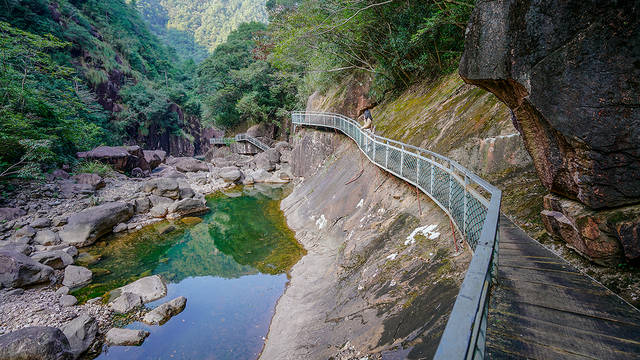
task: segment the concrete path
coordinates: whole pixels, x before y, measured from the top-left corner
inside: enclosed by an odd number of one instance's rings
[[[503,215],[500,220],[500,234],[498,276],[498,284],[493,288],[489,306],[489,319],[487,333],[487,354],[489,359],[640,359],[640,312],[607,289],[531,238]]]

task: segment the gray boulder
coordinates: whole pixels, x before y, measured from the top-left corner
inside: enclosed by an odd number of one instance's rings
[[[21,253],[11,250],[4,249],[0,251],[0,284],[5,287],[21,287],[34,284],[49,282],[53,274],[53,269],[36,261]]]
[[[149,196],[149,200],[150,200],[152,206],[165,205],[169,205],[173,203],[174,201],[173,199],[161,196],[153,195],[153,194]]]
[[[35,218],[30,224],[30,226],[37,229],[42,228],[46,228],[51,226],[51,220],[47,218]]]
[[[149,332],[142,330],[123,329],[117,328],[112,328],[107,332],[105,341],[108,345],[115,346],[136,346],[140,345],[144,342],[145,338],[149,336]]]
[[[77,302],[78,302],[76,297],[67,294],[62,296],[61,297],[59,301],[60,305],[64,307],[67,307],[72,306],[77,304]]]
[[[162,163],[166,160],[166,152],[162,150],[143,150],[144,157],[147,162],[147,164],[148,162],[151,170],[152,170],[156,168]]]
[[[148,181],[143,185],[142,190],[147,193],[172,199],[178,199],[180,195],[179,186],[178,181],[174,178],[161,177],[163,178],[156,178]]]
[[[165,205],[159,205],[152,207],[149,213],[150,216],[156,218],[164,218],[167,214],[168,209],[169,205],[163,204]]]
[[[100,189],[105,187],[106,185],[102,177],[96,174],[88,173],[81,173],[76,175],[71,178],[78,184],[82,184],[89,185],[94,190]]]
[[[105,146],[101,146],[87,152],[80,152],[76,154],[79,158],[87,160],[97,160],[111,165],[115,170],[129,172],[134,168],[138,167],[144,170],[150,170],[150,167],[144,156],[143,152],[139,146],[121,146],[115,147]]]
[[[23,216],[27,214],[24,210],[17,208],[10,208],[4,207],[6,208],[0,208],[0,220],[9,221],[16,219]]]
[[[87,314],[82,314],[60,328],[67,338],[70,346],[70,350],[76,358],[78,357],[88,349],[95,340],[98,330],[98,324],[94,318]]]
[[[119,223],[128,221],[133,215],[133,205],[122,202],[113,202],[86,209],[69,217],[68,222],[59,233],[63,242],[78,247],[83,247],[93,244],[100,237],[112,231],[113,227]]]
[[[180,297],[176,298],[161,305],[150,311],[143,317],[142,321],[147,324],[152,325],[161,325],[165,323],[172,317],[178,314],[183,311],[186,305],[187,299],[181,295]]]
[[[237,167],[233,166],[229,167],[226,167],[221,170],[219,174],[220,177],[226,182],[231,183],[236,182],[241,179],[242,175],[242,173]]]
[[[40,263],[51,267],[55,269],[60,269],[64,268],[69,265],[73,264],[74,260],[72,256],[66,252],[62,250],[55,250],[51,251],[43,251],[34,253],[30,257],[34,260]]]
[[[167,208],[168,212],[167,219],[175,219],[191,214],[197,213],[204,212],[208,210],[205,199],[203,198],[198,199],[196,198],[192,198],[188,199],[184,199],[176,202],[172,204]]]
[[[80,266],[70,265],[65,268],[64,278],[62,284],[72,289],[82,287],[90,283],[92,279],[92,274],[91,270]]]
[[[28,327],[0,336],[0,359],[7,360],[70,360],[74,358],[68,339],[61,330],[53,327]]]
[[[46,229],[45,230],[41,230],[37,232],[35,236],[34,241],[38,244],[46,246],[55,245],[60,243],[60,239],[57,233],[53,232],[52,230]]]
[[[126,292],[120,295],[113,301],[109,303],[109,308],[115,312],[121,314],[125,314],[138,307],[142,305],[142,301],[141,297],[137,294]]]
[[[191,157],[185,157],[183,158],[178,158],[176,162],[175,161],[175,166],[178,171],[187,172],[210,171],[206,163]]]
[[[17,230],[14,234],[14,238],[18,238],[25,237],[32,238],[36,233],[35,229],[28,225],[24,226]]]
[[[132,283],[126,285],[111,292],[111,298],[116,299],[125,293],[129,293],[137,295],[140,297],[143,303],[151,302],[166,296],[167,290],[165,283],[157,274],[139,279]]]
[[[149,198],[145,197],[141,197],[143,198],[138,198],[134,200],[135,211],[137,214],[141,214],[146,213],[150,210],[151,206]]]

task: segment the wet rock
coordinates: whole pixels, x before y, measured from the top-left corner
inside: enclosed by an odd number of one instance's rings
[[[4,207],[6,208],[0,208],[0,221],[4,220],[5,221],[10,221],[21,217],[27,214],[26,211],[23,210],[19,208],[10,208]]]
[[[640,12],[636,2],[555,2],[550,10],[549,4],[541,2],[522,3],[503,0],[477,2],[468,26],[463,55],[460,64],[460,74],[465,81],[491,91],[515,112],[515,126],[520,132],[542,182],[550,191],[578,200],[592,209],[598,209],[640,202],[640,125],[639,86],[640,68],[637,60],[640,56],[640,48],[629,46],[628,40],[640,38]]]
[[[124,292],[113,301],[109,303],[109,308],[116,312],[121,314],[125,314],[142,305],[142,301],[141,297],[137,294],[126,292]]]
[[[64,277],[62,284],[72,289],[79,288],[84,286],[90,283],[92,279],[92,274],[91,270],[81,266],[70,265],[65,268]]]
[[[79,158],[89,160],[97,160],[111,165],[116,170],[129,173],[133,168],[140,168],[143,170],[150,170],[150,167],[146,160],[142,151],[139,146],[121,146],[117,147],[101,146],[87,152],[81,152],[76,154]]]
[[[158,234],[163,235],[167,234],[175,230],[176,230],[176,226],[172,225],[164,225],[166,226],[162,226],[157,229],[158,233]]]
[[[76,262],[78,265],[85,266],[89,266],[94,264],[100,261],[102,257],[99,255],[94,255],[87,252],[80,252],[77,257]]]
[[[147,324],[152,325],[161,325],[165,323],[172,317],[178,314],[183,311],[186,305],[187,299],[181,295],[180,297],[176,298],[161,305],[150,311],[143,317],[142,321]]]
[[[46,228],[51,226],[51,220],[47,218],[35,218],[30,224],[30,226],[36,229]]]
[[[149,331],[114,328],[112,328],[107,332],[105,341],[108,345],[117,346],[137,346],[142,344],[147,336],[149,336]]]
[[[89,185],[94,190],[100,189],[105,187],[106,185],[102,177],[96,174],[88,173],[81,173],[76,175],[71,178],[78,184],[82,184]]]
[[[61,295],[60,302],[59,300],[61,306],[66,307],[72,306],[77,304],[77,300],[74,296],[70,295],[63,295],[62,297]]]
[[[86,209],[69,217],[68,222],[59,233],[63,242],[77,247],[81,247],[91,245],[100,237],[112,231],[113,227],[119,223],[128,221],[133,215],[133,205],[121,202],[113,202]]]
[[[87,314],[81,314],[70,322],[62,326],[61,329],[64,334],[67,338],[70,346],[70,350],[76,358],[78,357],[88,349],[95,340],[98,330],[98,324],[94,318]]]
[[[60,239],[57,233],[47,229],[48,230],[42,230],[37,232],[34,239],[35,243],[46,246],[55,245],[60,243]]]
[[[139,279],[134,282],[112,291],[111,295],[114,299],[124,293],[130,293],[138,295],[142,300],[143,303],[151,302],[166,296],[167,290],[165,283],[157,274]]]
[[[206,163],[196,159],[188,157],[178,158],[175,164],[175,168],[179,171],[183,172],[187,172],[210,171]]]
[[[3,250],[0,250],[0,284],[5,287],[21,287],[34,284],[49,282],[53,274],[53,269],[36,261],[21,253],[10,250]]]
[[[204,212],[208,210],[205,199],[203,198],[198,199],[194,198],[189,199],[184,199],[176,202],[172,204],[168,207],[168,212],[167,219],[176,219],[186,215]]]
[[[74,261],[72,256],[71,256],[66,252],[62,250],[56,250],[50,251],[37,252],[31,255],[32,259],[44,265],[50,266],[55,269],[62,269],[69,265],[73,264]]]
[[[74,358],[67,338],[61,330],[51,327],[28,327],[0,336],[0,359],[13,360],[21,360],[25,359],[34,360],[70,360]]]

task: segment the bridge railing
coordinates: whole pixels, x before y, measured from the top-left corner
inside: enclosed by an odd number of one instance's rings
[[[232,143],[240,141],[245,141],[250,143],[257,147],[263,151],[270,149],[268,145],[258,139],[246,134],[239,134],[232,138],[210,138],[210,144],[215,145],[229,145]]]
[[[304,125],[337,129],[350,137],[370,160],[378,166],[415,186],[430,197],[450,218],[457,229],[463,236],[474,253],[435,355],[434,359],[484,359],[489,291],[497,263],[499,212],[500,214],[501,191],[451,159],[431,151],[373,134],[367,130],[363,130],[356,121],[340,114],[316,112],[292,112],[292,122],[294,126]]]

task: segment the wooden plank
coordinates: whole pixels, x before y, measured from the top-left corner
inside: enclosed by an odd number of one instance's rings
[[[527,342],[532,342],[556,349],[561,349],[566,352],[574,354],[602,359],[623,359],[640,358],[640,343],[629,339],[593,333],[588,331],[568,327],[527,317],[501,314],[493,317],[491,329],[496,333],[505,333]]]
[[[575,268],[566,263],[554,261],[542,260],[533,260],[525,258],[519,257],[499,257],[499,266],[510,267],[519,267],[532,268],[540,270],[560,271],[565,272],[580,273]]]
[[[576,360],[593,360],[598,358],[590,357],[586,357],[582,355],[569,353],[562,350],[524,340],[501,332],[497,332],[490,328],[487,332],[488,339],[487,346],[487,359],[516,359],[520,358],[533,359]]]
[[[505,286],[500,286],[500,291],[494,291],[493,295],[506,301],[516,302],[528,304],[532,304],[567,312],[617,321],[625,323],[640,323],[640,313],[614,295],[608,296],[587,296],[584,292],[574,288],[566,288],[554,286],[546,286],[521,283],[512,288]]]
[[[570,287],[583,287],[598,290],[602,288],[602,286],[592,281],[580,273],[560,273],[521,267],[518,268],[514,267],[502,266],[498,263],[498,282],[505,280],[518,281],[520,280],[541,283],[556,283],[563,286]]]

